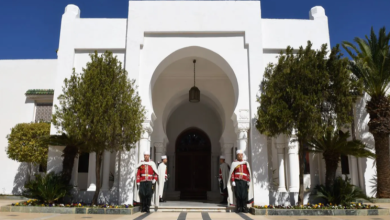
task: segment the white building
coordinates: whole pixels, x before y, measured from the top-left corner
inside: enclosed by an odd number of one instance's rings
[[[168,199],[219,199],[217,179],[219,155],[224,155],[229,163],[234,159],[234,149],[243,149],[252,167],[255,198],[255,205],[290,203],[296,201],[299,183],[298,174],[298,159],[296,143],[290,143],[287,137],[268,138],[256,131],[255,120],[258,104],[259,87],[266,64],[277,61],[277,54],[289,45],[295,48],[306,44],[309,39],[318,50],[323,43],[330,45],[328,19],[323,8],[317,5],[311,9],[307,20],[283,19],[263,19],[261,13],[260,1],[130,1],[128,19],[96,19],[80,18],[80,9],[74,5],[68,5],[62,18],[58,56],[57,60],[0,60],[1,127],[0,172],[2,176],[0,183],[0,193],[19,193],[25,180],[25,165],[8,159],[4,149],[7,145],[6,136],[17,123],[34,121],[39,117],[50,117],[50,105],[59,103],[57,97],[61,93],[64,79],[70,76],[73,68],[79,73],[89,60],[89,52],[110,50],[123,62],[130,78],[136,80],[143,103],[148,113],[143,125],[145,130],[137,148],[127,152],[108,152],[104,154],[101,201],[132,204],[135,173],[134,167],[144,150],[151,149],[153,160],[159,160],[161,155],[167,154],[169,160],[168,171],[170,175],[167,195]],[[95,190],[94,160],[95,153],[76,158],[71,184],[75,184],[76,200],[90,201]],[[371,159],[349,157],[339,172],[350,176],[354,184],[360,186],[370,195],[373,175],[375,170]],[[305,172],[305,187],[308,191],[318,184],[324,184],[325,165],[320,155],[308,154],[307,168]],[[368,116],[364,109],[366,99],[361,99],[356,105],[356,136],[373,147],[373,139],[367,128]],[[62,171],[62,146],[51,146],[49,150],[48,171]],[[196,62],[196,85],[201,91],[200,103],[189,103],[188,93],[194,82],[194,58]],[[33,92],[25,94],[28,89],[54,89],[54,96],[50,91],[38,96]],[[187,166],[190,172],[182,172],[182,166]],[[200,160],[204,166],[194,170]],[[56,131],[52,126],[51,133],[55,135]]]

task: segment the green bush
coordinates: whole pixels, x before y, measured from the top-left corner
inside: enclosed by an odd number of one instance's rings
[[[25,189],[22,195],[28,198],[36,199],[40,202],[48,204],[54,203],[68,194],[72,186],[66,183],[63,178],[61,174],[55,174],[54,172],[44,175],[36,174],[34,179],[25,184]]]
[[[358,187],[350,183],[350,180],[346,175],[344,179],[341,177],[337,177],[334,182],[330,187],[322,186],[324,185],[319,185],[316,187],[317,193],[316,197],[320,198],[324,198],[328,203],[345,205],[349,205],[349,204],[357,199],[365,199],[369,201],[371,201],[371,199],[367,197],[365,193]]]
[[[11,129],[11,134],[7,135],[8,142],[8,146],[6,150],[7,155],[10,159],[15,160],[19,162],[24,162],[33,163],[37,165],[42,163],[42,165],[47,164],[48,150],[48,145],[42,141],[41,137],[45,136],[50,134],[50,123],[42,122],[37,123],[21,123],[17,125]]]

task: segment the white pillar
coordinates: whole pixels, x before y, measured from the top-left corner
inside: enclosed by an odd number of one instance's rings
[[[233,143],[227,143],[223,144],[223,147],[222,152],[225,157],[225,162],[230,165],[232,162],[232,153]]]
[[[91,152],[90,154],[89,152],[89,160],[88,177],[88,186],[87,191],[96,191],[96,154],[95,152]]]
[[[114,179],[113,186],[111,190],[114,191],[119,189],[119,183],[120,169],[121,153],[121,151],[116,151],[115,154],[115,168]]]
[[[58,173],[62,172],[63,168],[63,158],[62,156],[65,146],[49,146],[48,151],[47,169],[47,173],[53,172]]]
[[[79,155],[76,155],[75,159],[74,157],[74,162],[72,171],[72,175],[71,178],[70,183],[73,187],[73,188],[77,190],[78,188],[78,169],[79,159]]]
[[[118,204],[119,202],[119,182],[120,170],[121,152],[123,151],[116,151],[115,154],[115,163],[114,180],[112,188],[110,190],[110,202],[113,204]]]
[[[102,181],[102,185],[101,190],[108,191],[109,189],[109,184],[110,166],[110,161],[111,153],[108,151],[104,151],[103,156],[103,170]]]
[[[277,149],[278,168],[278,179],[279,181],[278,192],[286,192],[285,175],[285,158],[284,160],[285,155],[284,153],[286,144],[283,135],[280,135],[277,139],[275,145],[276,150]]]
[[[246,160],[248,159],[248,148],[247,150],[248,142],[248,137],[249,123],[245,122],[239,122],[236,129],[236,132],[238,136],[238,149],[243,151],[243,159]]]
[[[288,145],[289,168],[289,189],[288,187],[289,192],[299,192],[299,166],[298,147],[298,143],[296,142],[290,142]],[[296,138],[292,138],[290,139],[294,139]]]
[[[153,130],[149,123],[143,123],[143,129],[139,143],[138,160],[139,163],[144,158],[143,155],[145,151],[150,151],[150,134],[151,134]]]
[[[164,153],[164,146],[163,142],[156,142],[155,141],[154,146],[156,150],[155,160],[156,164],[161,161],[161,157]]]
[[[349,169],[350,167],[350,171],[351,183],[354,185],[359,186],[359,180],[358,165],[357,158],[353,156],[348,156],[350,164]]]

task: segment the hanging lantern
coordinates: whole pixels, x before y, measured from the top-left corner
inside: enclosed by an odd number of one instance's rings
[[[195,85],[195,68],[196,60],[193,60],[194,66],[194,86],[190,89],[189,94],[189,101],[192,103],[196,103],[200,102],[200,91]]]

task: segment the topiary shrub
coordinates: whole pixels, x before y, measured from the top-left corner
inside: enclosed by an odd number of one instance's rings
[[[61,174],[56,174],[52,172],[44,175],[36,174],[35,179],[30,181],[25,184],[25,189],[23,192],[23,196],[30,198],[36,199],[40,202],[47,204],[51,204],[56,202],[67,195],[69,195],[69,192],[72,186],[65,182]]]
[[[365,193],[358,187],[350,183],[350,180],[346,175],[344,179],[341,177],[337,177],[333,183],[330,187],[322,186],[324,185],[319,185],[316,187],[317,193],[316,197],[325,199],[328,203],[345,205],[349,205],[349,204],[357,199],[365,199],[369,201],[373,201],[371,199],[367,197]]]

